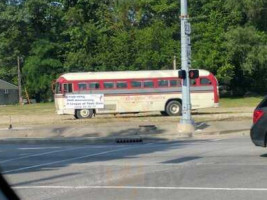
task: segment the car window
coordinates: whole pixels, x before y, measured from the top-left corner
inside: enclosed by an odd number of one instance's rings
[[[260,103],[257,107],[258,108],[262,108],[267,107],[267,97],[265,97]]]

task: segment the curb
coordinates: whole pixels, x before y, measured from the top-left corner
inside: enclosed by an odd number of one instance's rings
[[[219,135],[220,134],[228,134],[240,132],[245,131],[250,131],[250,127],[249,129],[241,129],[233,131],[228,130],[224,131],[220,131]]]
[[[197,137],[201,136],[214,135],[214,136],[219,135],[234,134],[239,133],[243,131],[248,131],[251,129],[240,129],[238,130],[230,130],[217,132],[201,133],[194,133],[194,137],[189,137],[181,136],[174,134],[170,134],[162,136],[158,135],[154,136],[148,135],[141,135],[118,137],[119,136],[99,138],[100,137],[82,137],[76,138],[78,137],[70,138],[0,138],[0,144],[108,144],[106,143],[113,144],[120,144],[141,143],[152,142],[173,141],[177,141],[185,139]]]
[[[126,141],[125,142],[125,143],[135,142],[144,142],[144,139],[141,137],[132,136],[134,137],[125,137],[121,138],[116,137],[96,138],[88,138],[84,137],[76,138],[0,138],[0,144],[106,144],[108,143],[113,144],[120,143],[124,143],[124,142],[117,142],[118,140],[129,140],[128,142]]]
[[[115,143],[115,139],[113,138],[11,138],[3,139],[1,138],[0,140],[0,144],[100,144],[111,143]]]
[[[244,129],[228,130],[222,131],[206,132],[195,132],[194,135],[198,135],[199,136],[204,135],[202,136],[207,135],[222,135],[231,134],[244,131],[250,131],[250,128],[246,128]]]

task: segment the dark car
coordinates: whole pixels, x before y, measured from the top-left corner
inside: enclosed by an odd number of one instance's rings
[[[253,124],[250,132],[251,138],[253,142],[256,146],[259,146],[266,147],[267,131],[267,95],[259,104],[254,111],[253,116]]]
[[[3,200],[19,200],[19,198],[13,190],[5,179],[0,172],[0,199]]]

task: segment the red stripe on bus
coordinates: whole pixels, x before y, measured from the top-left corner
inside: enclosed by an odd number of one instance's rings
[[[183,92],[162,92],[160,93],[154,92],[150,93],[128,93],[122,94],[124,93],[110,94],[104,94],[104,96],[130,96],[145,95],[156,95],[171,94],[180,94]],[[202,91],[197,91],[191,92],[191,94],[198,93],[213,93],[213,91],[209,90],[206,90]],[[55,96],[55,98],[65,98],[65,96]],[[74,94],[93,94],[91,93],[71,93]],[[102,94],[100,93],[93,93],[96,94]]]
[[[214,103],[219,103],[219,99],[218,88],[217,90],[218,83],[216,77],[212,74],[210,74],[209,77],[212,82],[213,87],[214,99]]]
[[[157,95],[172,94],[180,94],[183,92],[165,92],[163,93],[139,93],[123,94],[104,94],[104,96],[129,96],[144,95]],[[214,92],[210,90],[208,91],[197,91],[191,92],[191,94],[198,93],[212,93]]]

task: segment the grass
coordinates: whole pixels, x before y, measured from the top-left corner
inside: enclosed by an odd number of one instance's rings
[[[0,106],[0,116],[9,115],[47,115],[51,114],[55,115],[55,107],[54,103],[36,103],[38,104],[22,105],[24,106],[16,105],[4,106]],[[241,107],[255,107],[261,101],[263,97],[247,97],[245,98],[221,98],[220,101],[220,108],[229,108],[234,107],[232,108]]]
[[[14,127],[24,126],[45,125],[52,125],[89,124],[99,124],[104,123],[123,122],[132,123],[139,122],[154,122],[152,123],[162,122],[163,123],[173,121],[179,121],[179,118],[176,117],[166,118],[160,116],[159,113],[155,115],[149,113],[135,116],[129,115],[113,117],[109,116],[99,116],[93,119],[83,120],[74,120],[73,116],[68,115],[62,116],[57,115],[54,103],[36,103],[38,104],[22,105],[0,106],[0,127],[8,127],[11,120]],[[220,99],[220,104],[219,108],[213,108],[201,109],[192,117],[197,121],[219,120],[217,119],[224,120],[230,118],[237,117],[231,114],[237,114],[239,119],[246,117],[248,112],[250,113],[261,100],[263,98],[257,97],[248,97],[246,98],[224,98]],[[250,114],[248,118],[251,118]]]
[[[26,104],[22,106],[20,105],[16,105],[0,106],[0,116],[7,115],[33,115],[31,114],[43,115],[55,113],[55,107],[54,103],[39,103],[35,104]]]
[[[263,98],[264,97],[246,97],[242,98],[221,98],[220,101],[220,107],[226,108],[237,107],[256,107],[260,102]]]

